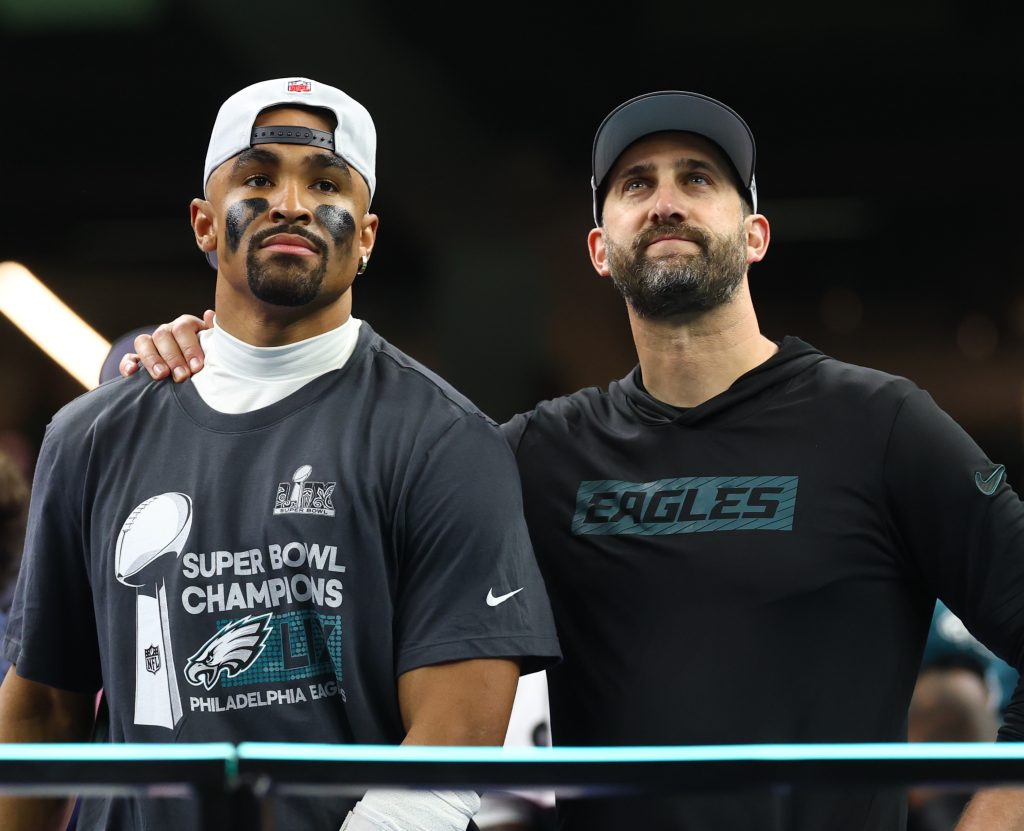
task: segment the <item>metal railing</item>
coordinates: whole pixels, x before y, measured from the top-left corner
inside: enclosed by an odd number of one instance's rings
[[[683,794],[750,786],[770,788],[779,801],[779,828],[787,827],[786,804],[794,790],[832,785],[882,787],[924,785],[968,788],[1024,782],[1024,744],[963,743],[742,745],[688,747],[468,748],[259,743],[217,744],[0,744],[0,792],[10,795],[50,796],[79,794],[92,796],[131,795],[198,800],[201,831],[240,831],[268,827],[269,807],[278,796],[299,795],[357,796],[370,786],[421,788],[462,786],[480,790],[545,790],[567,798],[624,794]]]

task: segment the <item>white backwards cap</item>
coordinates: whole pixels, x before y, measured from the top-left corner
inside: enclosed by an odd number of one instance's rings
[[[307,78],[293,77],[258,82],[237,92],[223,103],[216,118],[205,162],[203,184],[204,195],[208,180],[215,169],[232,157],[253,146],[266,143],[282,143],[303,144],[328,149],[357,171],[368,184],[371,201],[375,190],[376,131],[368,110],[341,90]],[[276,106],[299,106],[321,108],[333,112],[337,123],[333,133],[301,127],[285,131],[275,127],[252,127],[261,111]]]

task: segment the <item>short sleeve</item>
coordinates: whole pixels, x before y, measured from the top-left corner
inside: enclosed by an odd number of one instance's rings
[[[523,674],[546,668],[561,658],[549,602],[535,559],[523,515],[520,482],[514,459],[497,426],[477,413],[468,413],[455,420],[431,447],[406,484],[400,515],[399,585],[396,611],[397,661],[399,673],[428,664],[476,658],[519,657]]]
[[[62,689],[85,693],[95,693],[102,686],[96,624],[81,519],[83,474],[71,460],[77,455],[74,448],[81,445],[80,437],[65,436],[52,422],[48,427],[36,463],[22,561],[4,641],[4,652],[21,677]]]

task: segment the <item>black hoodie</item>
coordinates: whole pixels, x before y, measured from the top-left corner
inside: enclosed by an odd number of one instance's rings
[[[906,379],[838,361],[789,336],[774,357],[737,379],[729,389],[695,408],[679,409],[656,400],[644,390],[639,367],[604,391],[592,388],[541,404],[502,427],[518,459],[529,529],[553,607],[565,661],[548,673],[553,743],[562,746],[618,746],[905,741],[907,713],[936,596],[941,597],[983,643],[1018,669],[1024,650],[1024,507],[997,464],[923,391]],[[562,828],[577,831],[632,828],[667,831],[771,828],[773,807],[768,794],[740,791],[675,800],[562,801]],[[905,804],[899,793],[839,788],[830,793],[797,794],[792,803],[794,827],[806,831],[894,831],[905,825]],[[1024,739],[1024,700],[1018,687],[1000,738]]]

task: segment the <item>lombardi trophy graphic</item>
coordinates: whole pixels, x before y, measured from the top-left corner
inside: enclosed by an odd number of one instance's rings
[[[122,527],[116,545],[115,561],[116,579],[124,585],[136,588],[137,606],[135,653],[136,677],[134,724],[158,726],[173,729],[183,716],[171,643],[165,576],[174,566],[190,531],[193,516],[191,499],[186,494],[170,492],[149,498],[134,509]]]
[[[304,464],[295,471],[292,477],[293,487],[290,496],[290,501],[295,504],[296,508],[301,508],[303,483],[310,477],[313,468],[308,464]]]

